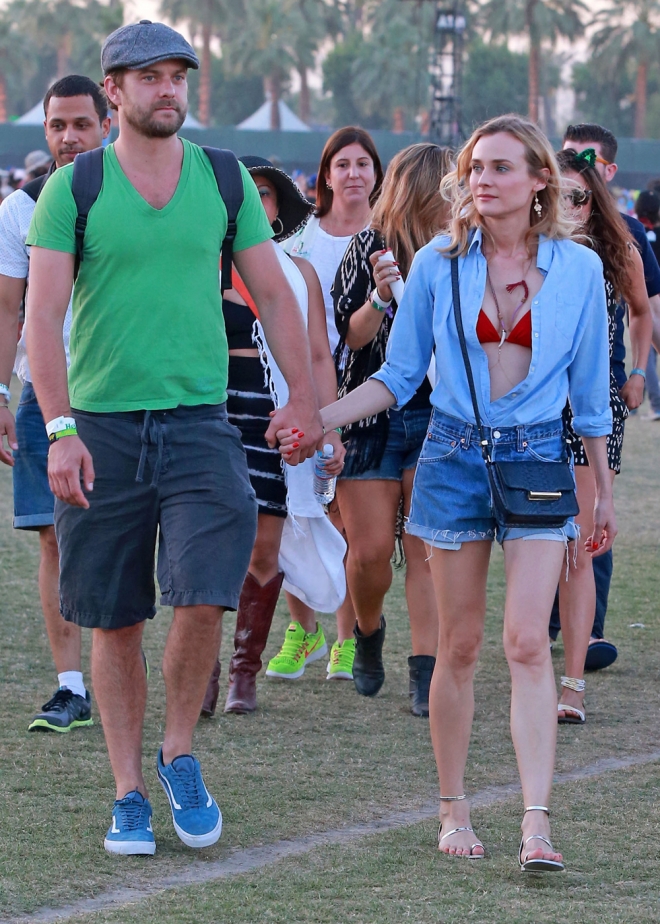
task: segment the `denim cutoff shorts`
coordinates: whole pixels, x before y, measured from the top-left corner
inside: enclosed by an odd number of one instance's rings
[[[496,539],[500,543],[514,539],[547,539],[566,543],[579,537],[579,530],[571,517],[563,528],[553,529],[540,527],[518,528],[500,528],[492,515],[490,486],[476,426],[434,409],[415,474],[410,513],[405,530],[437,548],[458,550],[464,542]],[[492,443],[494,461],[560,461],[565,458],[566,446],[561,419],[512,427],[484,428]]]
[[[401,481],[405,470],[414,469],[417,464],[428,429],[431,412],[431,406],[425,408],[389,410],[389,425],[387,441],[381,462],[379,466],[360,473],[353,473],[355,459],[359,456],[359,437],[351,440],[348,445],[344,467],[340,478],[354,480],[384,480]]]
[[[13,482],[14,510],[13,525],[15,529],[35,530],[54,524],[54,505],[55,499],[50,489],[47,470],[48,462],[49,442],[43,418],[32,383],[27,382],[22,390],[16,415],[16,429],[18,450],[14,451]]]

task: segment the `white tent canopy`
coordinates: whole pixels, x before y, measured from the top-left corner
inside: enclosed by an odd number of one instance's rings
[[[15,120],[14,124],[21,125],[43,125],[44,117],[43,101],[40,101],[27,112],[19,118]],[[195,117],[188,113],[182,127],[185,128],[201,129],[204,127]]]
[[[236,126],[239,130],[269,131],[271,127],[270,119],[271,113],[271,104],[270,100],[266,100],[253,114]],[[279,111],[281,130],[284,131],[307,132],[311,131],[310,127],[295,115],[293,111],[281,100],[279,102]]]
[[[19,118],[15,120],[14,124],[23,125],[42,125],[44,121],[44,116],[43,101],[39,101],[27,112]]]

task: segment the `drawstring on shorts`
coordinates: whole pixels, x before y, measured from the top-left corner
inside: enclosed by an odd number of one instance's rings
[[[157,445],[157,455],[151,483],[151,487],[156,487],[162,470],[164,442],[163,437],[163,422],[156,417],[152,417],[152,411],[146,410],[141,435],[141,452],[135,481],[142,484],[144,477],[144,471],[147,460],[149,445]]]

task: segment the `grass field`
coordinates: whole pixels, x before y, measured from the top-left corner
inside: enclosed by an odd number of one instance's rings
[[[155,859],[111,857],[102,848],[114,791],[100,724],[63,736],[26,734],[34,710],[52,694],[56,684],[36,589],[37,535],[11,530],[11,473],[0,470],[1,702],[0,795],[4,809],[0,831],[0,920],[106,922],[288,922],[387,924],[394,921],[447,922],[650,922],[658,919],[658,781],[658,717],[660,713],[658,592],[660,588],[659,483],[660,425],[633,419],[628,424],[623,472],[616,484],[619,529],[607,635],[619,646],[619,660],[609,671],[588,677],[586,727],[560,726],[557,771],[564,775],[588,767],[586,777],[558,783],[553,796],[553,836],[567,863],[567,874],[543,879],[521,876],[515,862],[522,800],[513,790],[473,812],[473,821],[488,850],[488,860],[474,864],[439,856],[434,848],[435,826],[428,809],[437,791],[427,723],[408,714],[407,657],[410,648],[400,574],[387,600],[386,684],[376,700],[359,699],[350,684],[325,682],[325,661],[312,665],[299,683],[259,682],[259,712],[249,717],[223,716],[199,724],[195,745],[207,783],[222,807],[226,827],[218,845],[196,854],[184,847],[173,832],[164,795],[156,782],[155,761],[162,734],[163,687],[159,664],[170,616],[164,610],[146,627],[145,648],[152,666],[144,750],[158,847]],[[500,641],[503,585],[501,553],[495,551],[491,571],[487,636],[477,678],[477,711],[466,784],[468,793],[516,783],[517,775],[508,729],[508,675]],[[296,854],[277,860],[278,844],[333,831],[329,841],[306,839]],[[280,606],[266,656],[278,649],[287,620]],[[223,687],[229,659],[233,619],[227,617],[223,647]],[[261,867],[227,876],[230,862],[240,871],[261,846]],[[630,759],[627,769],[603,770],[604,758]],[[380,832],[373,823],[393,815],[410,824],[387,824]],[[557,676],[562,672],[561,643],[553,653]],[[332,617],[323,617],[329,641],[335,637]]]

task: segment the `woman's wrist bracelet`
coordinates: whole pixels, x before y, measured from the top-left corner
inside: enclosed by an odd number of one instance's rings
[[[46,430],[48,437],[50,443],[54,442],[63,437],[77,435],[77,430],[75,418],[62,416],[49,421],[46,425]]]
[[[11,393],[9,387],[4,385],[0,383],[0,396],[3,396],[6,400],[7,407],[11,400]]]
[[[640,368],[635,368],[631,370],[630,376],[631,376],[636,374],[641,376],[645,381],[646,379],[646,372],[644,369]]]
[[[342,431],[342,427],[337,427],[331,432],[336,432],[340,434],[341,436]],[[325,436],[327,432],[325,427],[323,425],[322,427],[323,435]]]
[[[374,288],[370,296],[371,304],[377,311],[382,312],[391,306],[392,302],[392,298],[388,301],[383,301],[379,296],[377,288]]]

